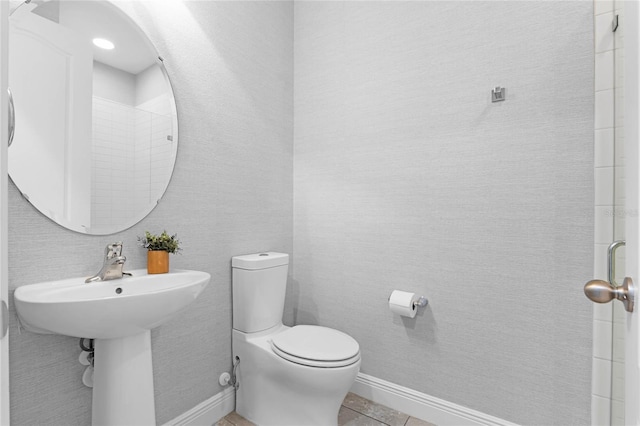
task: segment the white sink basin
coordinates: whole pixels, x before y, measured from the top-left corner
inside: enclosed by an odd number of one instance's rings
[[[14,297],[16,309],[22,324],[27,330],[38,333],[63,335],[99,339],[121,338],[138,334],[158,326],[165,322],[196,299],[209,282],[211,276],[205,272],[186,270],[173,270],[169,273],[148,275],[145,269],[129,271],[133,276],[108,281],[85,283],[85,277],[68,279],[23,286],[15,290]]]
[[[85,277],[47,282],[19,287],[14,293],[15,306],[23,326],[29,331],[47,334],[57,334],[95,339],[95,360],[93,368],[92,425],[156,425],[150,330],[164,323],[196,299],[210,281],[210,275],[204,272],[185,270],[173,270],[169,273],[148,275],[146,269],[130,271],[133,276],[109,281],[85,283]]]

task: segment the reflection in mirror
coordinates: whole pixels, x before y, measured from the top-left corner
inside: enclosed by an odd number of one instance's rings
[[[41,212],[62,226],[81,233],[104,235],[121,231],[137,223],[153,209],[166,190],[174,167],[177,150],[177,116],[174,98],[164,66],[155,49],[146,36],[122,11],[112,4],[101,0],[54,0],[23,3],[10,15],[9,82],[15,102],[16,124],[14,141],[9,150],[9,171],[11,178],[24,196]]]

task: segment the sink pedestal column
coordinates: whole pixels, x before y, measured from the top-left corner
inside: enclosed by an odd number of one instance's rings
[[[94,384],[92,398],[92,426],[130,425],[145,426],[155,426],[155,413],[150,330],[139,334],[122,338],[110,339],[95,339]]]

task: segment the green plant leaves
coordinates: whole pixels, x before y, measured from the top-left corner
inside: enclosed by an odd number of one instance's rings
[[[177,237],[177,234],[169,235],[165,230],[159,235],[152,234],[148,231],[145,231],[145,237],[138,237],[139,245],[150,251],[166,251],[169,253],[177,253],[182,250],[179,246],[180,242]]]

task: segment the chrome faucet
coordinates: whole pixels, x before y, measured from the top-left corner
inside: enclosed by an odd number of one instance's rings
[[[123,278],[124,275],[132,275],[122,271],[126,258],[126,257],[122,255],[122,242],[116,242],[106,246],[104,263],[100,271],[95,275],[85,280],[85,283],[110,280]]]

